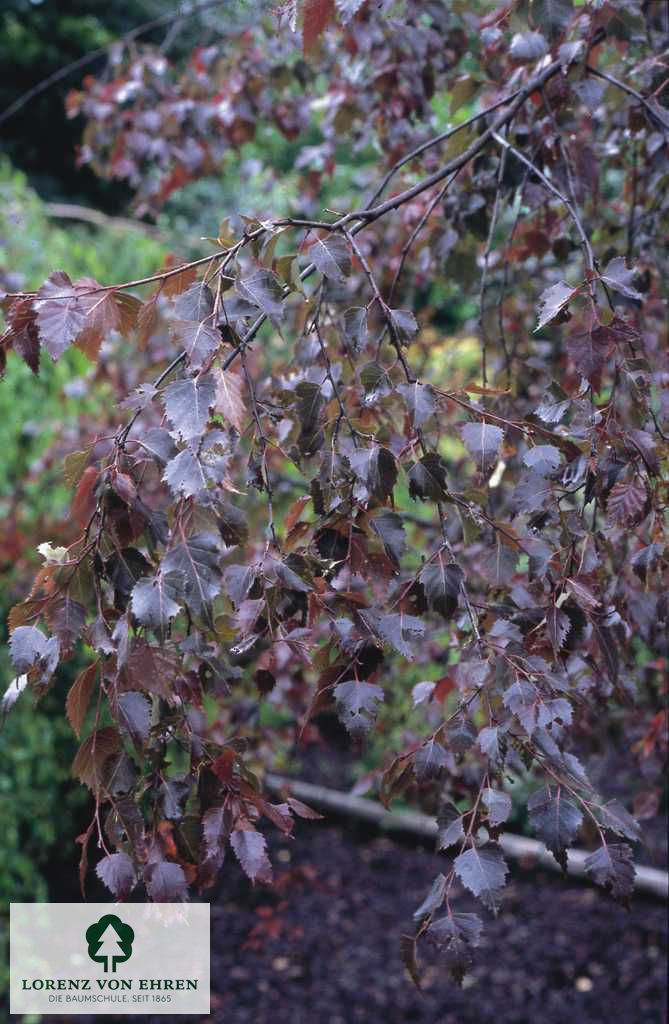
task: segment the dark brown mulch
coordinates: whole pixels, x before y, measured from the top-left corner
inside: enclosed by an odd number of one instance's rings
[[[462,990],[454,985],[435,955],[424,963],[424,995],[417,992],[405,973],[399,955],[399,935],[411,931],[411,916],[445,861],[423,847],[370,834],[358,826],[339,827],[322,823],[298,823],[295,839],[275,838],[271,843],[278,884],[272,889],[251,887],[232,858],[226,862],[220,887],[212,900],[212,1012],[208,1020],[228,1024],[397,1024],[411,1021],[426,1024],[654,1024],[666,1021],[667,965],[667,905],[637,895],[628,914],[598,889],[513,864],[501,914],[496,920],[484,911],[485,929],[477,960]],[[480,910],[464,892],[458,897],[456,910]],[[156,1024],[166,1017],[118,1018]],[[51,1019],[93,1021],[93,1017]],[[170,1017],[174,1020],[193,1021],[194,1017]]]
[[[260,890],[250,895],[244,880],[232,866],[212,912],[212,1019],[229,1024],[290,1024],[417,1021],[444,1024],[518,1024],[537,1021],[543,1024],[638,1024],[663,1021],[666,996],[667,906],[637,897],[629,914],[591,887],[515,867],[499,918],[486,914],[486,927],[478,959],[462,990],[453,985],[437,958],[424,969],[424,996],[417,993],[405,974],[398,953],[399,934],[411,930],[411,916],[444,861],[425,850],[378,837],[357,841],[337,827],[300,826],[297,840],[277,842],[279,895]],[[472,901],[463,894],[459,909],[477,909]]]

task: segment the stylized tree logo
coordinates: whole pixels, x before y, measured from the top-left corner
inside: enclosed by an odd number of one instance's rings
[[[115,972],[117,963],[122,963],[128,960],[132,953],[132,944],[134,940],[134,932],[132,928],[123,922],[116,915],[108,914],[103,916],[86,930],[86,938],[88,945],[88,955],[93,961],[105,964],[105,972]]]

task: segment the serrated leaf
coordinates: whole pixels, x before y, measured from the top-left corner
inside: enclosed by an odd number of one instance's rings
[[[556,658],[566,641],[571,628],[571,621],[567,615],[555,605],[551,605],[548,609],[546,615],[547,632]]]
[[[404,345],[410,344],[414,336],[418,331],[418,325],[415,316],[410,310],[400,309],[390,309],[389,316],[393,333],[399,344]]]
[[[200,370],[203,366],[213,355],[221,345],[221,336],[219,330],[207,323],[190,320],[173,320],[170,325],[172,335],[174,339],[186,352],[190,367],[195,370]]]
[[[211,603],[221,590],[221,573],[219,562],[221,551],[221,542],[216,535],[209,533],[203,533],[189,536],[164,556],[161,570],[165,573],[175,572],[181,573],[185,582],[185,590],[186,602],[195,614],[203,614],[206,618],[210,618]]]
[[[364,389],[364,405],[371,405],[375,403],[380,399],[390,394],[393,387],[391,379],[385,369],[376,362],[369,362],[361,367],[359,373],[360,381]]]
[[[316,267],[325,277],[339,283],[344,283],[351,272],[351,255],[349,245],[341,234],[331,233],[324,239],[316,239],[309,249],[308,254]]]
[[[151,900],[157,903],[172,902],[185,902],[188,897],[187,881],[182,867],[178,864],[164,860],[149,864],[145,869],[144,876],[147,890]]]
[[[424,424],[435,411],[437,406],[436,401],[436,394],[431,386],[421,384],[417,381],[399,385],[397,390],[402,394],[409,410],[413,427],[417,429],[421,428]]]
[[[119,683],[119,692],[138,691],[153,693],[167,700],[173,700],[176,669],[173,656],[157,647],[142,642],[135,645],[128,655]]]
[[[272,869],[268,858],[265,839],[263,835],[255,830],[245,829],[235,829],[231,834],[230,843],[245,873],[253,881],[270,882],[272,878]]]
[[[464,576],[462,569],[454,562],[444,562],[441,551],[436,559],[425,565],[419,576],[419,581],[423,586],[429,607],[443,616],[446,620],[450,620],[457,609]]]
[[[335,0],[337,13],[342,24],[346,25],[363,5],[364,0]]]
[[[601,820],[605,827],[634,842],[641,841],[641,831],[638,823],[616,799],[607,802],[599,807]]]
[[[175,457],[177,453],[177,448],[172,438],[167,430],[163,428],[151,428],[141,439],[142,449],[161,466],[165,464]]]
[[[137,882],[137,878],[134,866],[129,856],[123,852],[116,852],[106,856],[96,864],[96,874],[118,900],[126,900]]]
[[[95,684],[99,664],[95,662],[82,670],[68,692],[66,700],[66,714],[72,728],[79,739]]]
[[[353,471],[366,487],[372,497],[384,502],[391,495],[397,479],[397,464],[394,456],[390,450],[382,446],[378,445],[369,449],[358,449],[350,454],[349,459]]]
[[[191,776],[178,776],[165,779],[160,788],[160,801],[165,818],[179,820],[184,817],[185,807],[193,789],[193,781]]]
[[[514,513],[529,513],[543,511],[553,502],[553,483],[532,470],[522,473],[513,492],[511,501]]]
[[[57,637],[47,638],[38,628],[29,626],[20,626],[13,631],[10,641],[10,654],[14,667],[19,675],[27,674],[33,667],[40,672],[40,682],[47,682],[53,674],[58,664],[60,656],[60,646]]]
[[[648,495],[645,485],[640,479],[635,478],[630,481],[619,481],[615,483],[609,494],[607,501],[607,514],[610,521],[615,524],[622,527],[628,527],[636,525],[645,518]]]
[[[72,766],[72,774],[95,793],[105,784],[107,762],[121,750],[121,739],[117,730],[112,727],[106,727],[94,731],[84,740],[76,754]]]
[[[510,795],[504,792],[487,787],[482,794],[482,798],[488,812],[489,821],[491,825],[496,826],[504,823],[508,818],[511,812],[512,807],[512,803]]]
[[[482,421],[477,423],[468,423],[462,426],[460,430],[462,440],[469,453],[475,461],[479,472],[486,472],[496,463],[504,434],[502,429]]]
[[[519,556],[519,552],[497,540],[494,545],[482,554],[479,567],[481,575],[492,586],[498,588],[508,586],[512,581]]]
[[[142,578],[134,586],[131,597],[131,607],[134,616],[141,624],[162,634],[166,630],[169,623],[181,610],[177,599],[183,591],[184,578],[181,572],[159,572],[153,577]]]
[[[122,729],[127,733],[135,747],[141,754],[145,742],[149,734],[151,709],[147,699],[143,694],[138,692],[129,691],[118,695],[118,722]]]
[[[364,620],[369,622],[382,639],[395,650],[409,660],[413,660],[414,652],[410,644],[422,638],[425,632],[425,624],[422,619],[402,613],[392,613],[374,618],[363,615]]]
[[[531,13],[533,21],[550,40],[554,40],[563,35],[571,20],[573,13],[573,0],[532,0]]]
[[[305,55],[310,54],[318,44],[321,36],[334,17],[335,9],[334,0],[304,0],[302,11],[303,15],[302,31],[303,51]]]
[[[440,805],[437,815],[437,824],[438,828],[437,839],[437,850],[444,850],[461,842],[466,838],[463,823],[464,819],[453,803],[447,802]]]
[[[427,937],[439,950],[448,967],[450,973],[457,984],[461,985],[471,962],[471,950],[479,945],[482,931],[482,923],[478,915],[453,913],[449,908],[448,914],[432,922],[427,930]]]
[[[550,388],[546,392],[542,401],[536,409],[535,414],[546,423],[556,423],[560,421],[571,405],[571,400],[557,384],[553,383]]]
[[[179,320],[200,323],[213,314],[214,306],[214,298],[210,287],[202,282],[195,282],[175,298],[174,308],[176,316]]]
[[[564,698],[546,698],[534,684],[526,680],[518,680],[504,692],[503,699],[504,704],[517,718],[527,733],[531,737],[537,728],[544,729],[557,720],[567,724],[571,723],[572,711],[570,702]]]
[[[497,764],[500,755],[499,744],[499,731],[498,727],[485,727],[479,731],[478,742],[482,752],[488,757],[493,765]]]
[[[565,282],[561,281],[542,292],[539,299],[538,320],[535,333],[546,326],[565,310],[569,302],[577,293],[578,289],[574,289]]]
[[[377,702],[384,700],[383,690],[378,686],[361,680],[347,680],[337,685],[333,692],[341,720],[350,733],[357,736],[362,735],[369,731],[375,720],[378,711]]]
[[[243,430],[246,410],[242,394],[242,380],[239,375],[228,370],[218,369],[215,371],[216,383],[216,392],[215,409],[241,433]]]
[[[526,466],[541,476],[550,476],[558,470],[561,464],[561,454],[559,450],[551,445],[537,445],[524,453],[523,457],[523,461]]]
[[[410,470],[408,475],[409,481],[409,493],[412,499],[443,501],[447,495],[447,465],[439,454],[430,452],[423,456]]]
[[[607,334],[597,329],[570,336],[567,342],[567,349],[570,357],[579,373],[592,385],[595,390],[599,389],[602,373],[610,353],[611,345]]]
[[[572,843],[580,828],[583,818],[582,813],[566,795],[561,787],[545,786],[533,793],[528,800],[528,807],[531,825],[545,845],[551,851],[562,868],[566,872],[567,859],[566,848]]]
[[[456,754],[463,754],[473,745],[477,738],[477,734],[476,730],[472,724],[465,716],[461,714],[447,727],[445,737],[449,750]]]
[[[211,409],[216,399],[216,379],[211,373],[199,378],[175,381],[165,389],[162,398],[166,413],[181,439],[187,441],[199,436],[203,433],[209,419]]]
[[[84,329],[86,320],[86,310],[69,277],[65,272],[57,271],[50,275],[37,293],[34,303],[40,339],[54,361],[58,359]]]
[[[414,772],[419,781],[423,781],[438,777],[447,767],[449,762],[447,753],[443,746],[432,737],[416,751],[413,761]]]
[[[444,900],[447,889],[447,881],[444,875],[440,873],[436,876],[426,897],[419,907],[414,911],[413,918],[416,924],[421,923],[423,919],[431,914],[441,906]]]
[[[169,486],[173,493],[187,498],[195,496],[207,489],[208,480],[203,466],[196,454],[189,448],[185,448],[180,452],[167,464],[162,478]]]
[[[587,857],[585,863],[585,871],[597,884],[606,888],[614,899],[628,908],[634,886],[635,870],[631,848],[626,843],[603,845]]]
[[[346,345],[352,354],[356,355],[364,348],[367,342],[367,307],[351,307],[346,310],[343,315],[343,334]]]
[[[388,555],[397,567],[399,562],[406,547],[406,538],[403,520],[397,513],[390,511],[385,511],[370,521],[372,528],[381,539]]]
[[[270,320],[276,324],[282,319],[284,313],[283,304],[283,290],[277,277],[270,270],[259,268],[236,282],[236,290],[240,297],[260,309]]]
[[[66,655],[71,651],[75,642],[82,634],[85,623],[86,612],[83,606],[67,595],[51,603],[48,610],[47,619],[51,630],[58,639],[62,653]]]
[[[485,904],[490,909],[495,912],[499,906],[501,889],[505,886],[508,869],[499,846],[490,843],[482,847],[473,847],[460,854],[454,861],[454,869],[462,884]]]
[[[519,33],[513,35],[509,50],[510,55],[516,60],[520,62],[525,62],[535,60],[545,55],[549,51],[549,46],[544,36],[538,32],[529,32],[521,34]]]
[[[484,925],[478,915],[470,913],[466,914],[450,913],[449,914],[432,922],[429,932],[429,937],[439,945],[442,945],[453,938],[459,938],[466,942],[473,947],[478,947]]]
[[[643,300],[643,296],[638,290],[634,288],[632,283],[636,273],[634,268],[628,270],[624,257],[615,257],[608,264],[602,274],[602,279],[608,286],[626,297],[637,300]]]
[[[243,512],[235,506],[227,502],[220,502],[218,508],[218,526],[222,537],[226,545],[231,546],[247,543],[248,535],[248,521]]]

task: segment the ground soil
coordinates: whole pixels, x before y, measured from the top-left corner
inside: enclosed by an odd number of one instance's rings
[[[591,886],[515,864],[498,919],[484,912],[485,934],[475,963],[461,990],[453,984],[436,956],[424,962],[423,995],[416,991],[403,969],[399,954],[399,935],[411,931],[411,915],[445,861],[415,842],[391,840],[352,824],[298,823],[295,839],[275,838],[271,844],[278,882],[274,889],[251,887],[234,861],[227,861],[223,880],[212,902],[212,1012],[209,1019],[222,1024],[338,1024],[420,1022],[439,1024],[656,1024],[666,1021],[667,904],[636,896],[629,914]],[[457,899],[458,910],[479,910],[464,892]],[[160,1018],[136,1017],[147,1024]]]

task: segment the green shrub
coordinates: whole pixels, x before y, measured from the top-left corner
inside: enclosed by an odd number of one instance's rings
[[[78,848],[71,840],[84,826],[89,803],[86,794],[70,776],[70,766],[78,743],[61,713],[67,687],[73,681],[75,668],[61,674],[53,691],[35,709],[28,694],[20,697],[0,732],[0,833],[3,837],[3,869],[0,873],[0,914],[11,901],[76,898]],[[91,382],[92,365],[78,350],[70,349],[58,363],[45,365],[36,379],[25,364],[11,354],[0,390],[0,522],[19,512],[21,529],[32,549],[45,537],[31,537],[31,524],[64,514],[70,495],[57,472],[47,486],[26,480],[29,467],[83,413],[91,413],[108,399],[104,390]],[[63,228],[50,221],[38,196],[27,185],[24,175],[13,170],[6,161],[0,161],[0,285],[8,290],[37,288],[55,265],[74,278],[86,275],[107,283],[152,272],[165,256],[160,243],[122,229],[93,229],[79,225]],[[24,596],[28,583],[19,577],[10,554],[0,551],[0,694],[5,690],[13,675],[5,649],[7,612],[18,596]],[[83,387],[72,389],[73,380],[83,381]],[[11,277],[2,269],[12,267]]]

